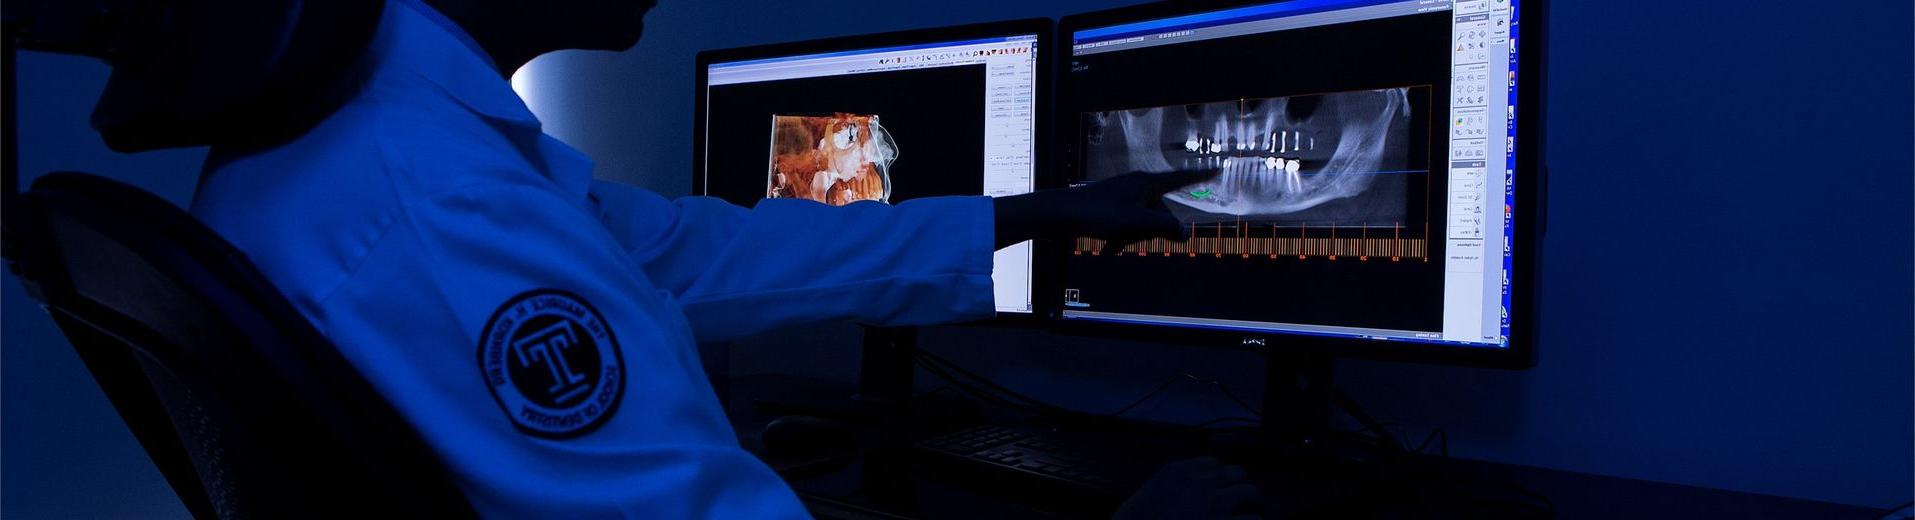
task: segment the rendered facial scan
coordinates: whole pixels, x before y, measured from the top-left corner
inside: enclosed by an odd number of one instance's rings
[[[879,116],[839,113],[827,116],[774,115],[771,158],[767,198],[802,198],[833,205],[841,205],[868,200],[888,203],[891,191],[890,166],[898,157],[898,149],[890,134],[879,124]]]
[[[1133,171],[1156,172],[1210,169],[1223,171],[1217,178],[1166,194],[1167,207],[1184,223],[1240,221],[1266,223],[1354,224],[1401,221],[1407,211],[1407,174],[1428,173],[1421,167],[1412,170],[1411,145],[1411,107],[1411,90],[1429,87],[1408,87],[1088,113],[1084,115],[1086,177],[1097,180]]]

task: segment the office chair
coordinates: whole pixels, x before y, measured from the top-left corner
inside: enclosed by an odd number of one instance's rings
[[[9,208],[15,251],[11,266],[54,319],[121,416],[191,512],[199,518],[269,517],[471,516],[470,507],[429,448],[334,348],[230,245],[177,207],[137,188],[85,173],[56,173],[41,178]]]
[[[178,207],[134,187],[84,173],[54,173],[38,179],[28,193],[18,193],[17,123],[14,119],[14,50],[23,49],[93,56],[112,64],[113,75],[92,120],[110,147],[122,151],[237,143],[259,145],[298,135],[335,106],[383,10],[384,0],[31,0],[9,4],[5,18],[6,188],[1,242],[10,267],[53,318],[125,422],[195,518],[418,517],[471,517],[472,509],[430,448],[373,388],[236,249]]]

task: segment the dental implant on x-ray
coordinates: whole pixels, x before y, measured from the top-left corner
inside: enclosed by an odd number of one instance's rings
[[[1407,87],[1089,113],[1085,117],[1085,174],[1092,181],[1131,171],[1161,172],[1208,169],[1222,170],[1220,176],[1166,196],[1171,208],[1184,222],[1247,221],[1278,222],[1384,222],[1402,218],[1406,209],[1400,173],[1414,173],[1411,151],[1413,99],[1427,105],[1427,87]]]
[[[1240,134],[1248,134],[1248,138],[1233,136],[1219,138],[1192,131],[1183,146],[1188,156],[1178,165],[1183,169],[1220,168],[1226,170],[1246,159],[1252,162],[1242,164],[1263,164],[1265,173],[1283,176],[1282,184],[1294,190],[1302,188],[1300,173],[1303,166],[1302,152],[1314,149],[1315,137],[1305,137],[1302,130],[1285,129],[1264,131],[1262,126],[1252,125],[1246,133],[1241,123],[1238,127]],[[1227,140],[1229,146],[1220,145]]]

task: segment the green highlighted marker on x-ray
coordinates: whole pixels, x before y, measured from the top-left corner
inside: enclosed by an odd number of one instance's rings
[[[1189,192],[1191,196],[1197,199],[1207,199],[1214,193],[1209,189],[1203,189]]]

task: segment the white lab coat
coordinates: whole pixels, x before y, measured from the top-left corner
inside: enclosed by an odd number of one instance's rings
[[[866,202],[836,209],[807,201],[771,200],[749,210],[704,197],[672,201],[641,189],[595,181],[587,158],[542,133],[538,122],[467,36],[416,0],[391,1],[367,57],[370,74],[356,98],[302,138],[266,150],[214,150],[191,211],[244,252],[432,446],[479,512],[491,517],[804,517],[802,507],[778,476],[741,448],[702,372],[694,341],[723,341],[798,323],[846,320],[911,326],[991,316],[992,214],[984,197],[922,199],[893,206]]]

